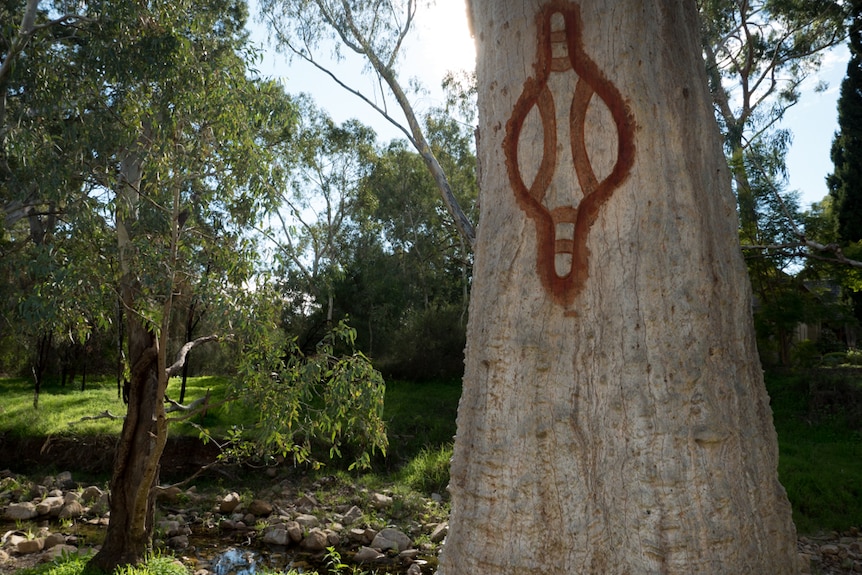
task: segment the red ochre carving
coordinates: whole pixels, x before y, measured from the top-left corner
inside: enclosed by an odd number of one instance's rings
[[[503,145],[509,179],[519,205],[537,225],[537,271],[543,285],[556,302],[568,308],[582,289],[588,276],[589,251],[586,245],[587,236],[601,208],[627,177],[634,160],[634,121],[626,104],[618,90],[586,55],[582,42],[582,25],[578,6],[572,2],[552,1],[544,6],[537,17],[538,45],[535,77],[527,79],[507,125]],[[552,73],[572,73],[578,75],[569,109],[569,133],[575,174],[583,195],[577,206],[547,207],[543,201],[558,168],[556,115],[554,97],[547,83]],[[617,158],[612,170],[602,181],[598,180],[589,159],[585,142],[585,121],[587,110],[594,95],[603,101],[610,113],[617,130]],[[518,162],[518,145],[525,119],[533,108],[537,109],[543,128],[542,159],[535,179],[529,186],[523,181]],[[557,255],[570,256],[571,268],[567,273],[560,273],[556,261]],[[575,226],[573,236],[557,238],[558,224]],[[557,24],[552,27],[552,18],[559,13],[564,24],[560,29],[560,17],[556,18]]]

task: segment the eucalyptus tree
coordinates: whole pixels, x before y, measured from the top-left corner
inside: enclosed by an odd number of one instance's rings
[[[791,134],[778,126],[787,109],[799,101],[802,83],[816,73],[825,52],[843,41],[847,14],[845,3],[833,0],[802,2],[791,0],[698,0],[702,26],[702,46],[715,113],[725,138],[725,150],[732,173],[740,220],[740,239],[744,248],[761,257],[766,247],[799,256],[824,247],[806,239],[798,214],[780,207],[783,200],[780,196],[786,176],[784,161]],[[795,250],[782,238],[771,234],[769,228],[777,223],[795,237]]]
[[[201,274],[194,251],[205,245],[229,284],[242,284],[251,272],[254,247],[246,232],[263,207],[268,173],[267,138],[277,136],[292,120],[292,111],[280,86],[247,78],[246,7],[235,0],[214,0],[210,2],[87,3],[85,18],[75,32],[77,41],[64,51],[65,67],[55,70],[56,77],[68,71],[75,97],[68,99],[63,110],[78,126],[82,177],[97,190],[86,197],[102,202],[92,213],[102,218],[103,228],[112,232],[116,262],[115,274],[104,281],[112,284],[124,311],[128,348],[127,412],[117,448],[111,483],[111,519],[104,544],[90,564],[105,571],[141,560],[149,548],[153,525],[153,505],[160,457],[168,434],[164,402],[168,377],[179,370],[188,351],[196,344],[214,339],[213,335],[183,344],[174,363],[169,363],[169,328],[178,291]]]
[[[363,182],[362,224],[356,228],[351,240],[351,262],[339,287],[338,305],[354,319],[360,343],[388,373],[413,378],[460,375],[463,368],[463,340],[473,252],[463,240],[439,197],[434,192],[435,184],[418,154],[403,140],[395,140],[385,147],[373,161],[368,175]],[[429,142],[457,192],[457,199],[471,219],[475,216],[477,183],[472,129],[452,119],[440,109],[425,117],[425,127]]]
[[[399,76],[398,65],[404,42],[408,37],[421,4],[418,0],[364,0],[357,2],[333,0],[262,0],[261,12],[273,33],[278,46],[293,56],[303,59],[326,73],[341,87],[358,97],[402,131],[420,155],[433,178],[442,200],[466,244],[472,247],[475,235],[474,226],[458,202],[447,175],[434,153],[413,103]],[[405,119],[401,123],[387,107],[385,96],[380,100],[349,85],[328,68],[320,51],[327,49],[338,60],[346,53],[358,55],[381,88],[385,85]]]
[[[466,366],[451,473],[452,514],[439,574],[590,573],[608,575],[629,573],[796,574],[800,570],[790,506],[777,474],[778,448],[754,340],[750,290],[739,246],[731,181],[714,118],[702,58],[696,4],[667,0],[649,2],[472,0],[470,6],[478,53],[480,212],[467,337]]]
[[[276,191],[278,205],[274,212],[274,229],[269,233],[285,282],[286,291],[299,300],[301,309],[312,303],[324,310],[327,323],[333,322],[333,284],[342,272],[349,253],[347,242],[362,201],[360,183],[366,175],[375,152],[375,132],[355,119],[338,125],[306,95],[295,98],[300,121],[293,135],[278,148],[277,164],[284,177],[284,185]]]

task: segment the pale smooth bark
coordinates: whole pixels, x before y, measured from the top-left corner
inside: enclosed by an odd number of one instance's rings
[[[695,3],[670,0],[639,2],[471,0],[478,55],[481,193],[464,386],[451,471],[452,518],[439,569],[441,575],[569,574],[797,574],[796,533],[788,501],[777,477],[777,442],[755,345],[748,280],[738,246],[734,202],[702,65]],[[568,208],[543,211],[568,195]]]

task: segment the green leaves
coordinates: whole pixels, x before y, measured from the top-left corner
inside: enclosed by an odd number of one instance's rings
[[[368,357],[353,348],[357,332],[344,321],[331,326],[313,352],[306,354],[298,346],[296,340],[275,327],[274,318],[280,317],[281,309],[276,296],[265,286],[259,286],[255,296],[257,313],[238,328],[243,345],[236,382],[236,394],[244,401],[256,407],[260,414],[257,428],[252,437],[262,454],[276,454],[319,467],[326,458],[349,458],[352,468],[370,466],[372,453],[379,451],[385,454],[388,442],[382,417],[385,386],[382,376],[373,366]]]

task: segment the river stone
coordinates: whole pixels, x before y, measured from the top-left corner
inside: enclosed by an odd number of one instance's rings
[[[264,534],[263,541],[266,544],[284,546],[291,544],[291,537],[287,530],[282,528],[275,528],[267,530]]]
[[[401,551],[410,548],[411,544],[411,540],[407,535],[396,529],[392,528],[385,528],[377,534],[371,544],[371,547],[384,551],[391,549],[395,549],[397,551]]]
[[[407,571],[406,575],[421,575],[421,568],[419,564],[418,563],[415,563],[411,564]]]
[[[7,552],[2,549],[0,549],[0,564],[1,564],[9,560],[9,556]]]
[[[171,503],[176,503],[179,499],[179,497],[182,491],[179,487],[175,486],[171,486],[166,488],[160,488],[156,490],[156,499],[159,501],[165,501]]]
[[[39,515],[50,515],[57,516],[63,507],[64,503],[64,499],[62,497],[52,496],[44,499],[36,505],[36,510]]]
[[[103,494],[103,492],[99,487],[95,486],[89,486],[84,489],[81,495],[82,501],[87,502],[92,502],[100,500]]]
[[[26,555],[41,552],[44,547],[44,538],[36,538],[34,539],[25,539],[17,543],[16,549],[19,554]]]
[[[167,546],[174,549],[185,549],[189,547],[189,539],[187,535],[177,535],[167,540]]]
[[[375,561],[381,558],[385,557],[385,555],[372,548],[364,546],[361,546],[359,550],[356,553],[353,558],[355,562],[362,563],[370,562]]]
[[[59,513],[58,517],[61,519],[70,518],[77,518],[83,516],[84,512],[84,508],[79,501],[72,501],[65,504],[62,509]]]
[[[361,509],[354,505],[342,516],[342,521],[345,525],[349,525],[360,519],[362,517],[362,513]]]
[[[65,503],[76,502],[81,502],[81,495],[74,491],[69,491],[64,494],[63,498]]]
[[[291,540],[295,543],[301,543],[303,536],[303,530],[301,526],[298,522],[294,521],[290,521],[285,524],[285,528],[289,535]]]
[[[66,540],[65,536],[60,533],[53,533],[45,537],[44,544],[44,549],[50,549],[56,547],[56,546],[65,544]]]
[[[79,549],[74,546],[66,544],[62,544],[51,547],[44,554],[45,561],[52,561],[60,558],[64,555],[70,555],[79,553]]]
[[[393,501],[392,497],[384,494],[378,493],[374,493],[371,497],[371,503],[374,508],[380,509],[388,507],[392,505]]]
[[[430,536],[430,541],[434,543],[439,543],[444,540],[448,532],[448,523],[444,522],[436,526],[432,532]]]
[[[56,486],[62,489],[69,489],[74,487],[74,482],[72,478],[72,473],[69,471],[63,471],[56,476],[55,481]]]
[[[267,516],[271,514],[273,510],[273,506],[266,501],[258,499],[254,499],[250,504],[248,510],[251,514],[257,517],[263,516]]]
[[[320,522],[318,518],[312,515],[308,514],[299,514],[294,520],[301,526],[307,529],[311,529],[320,526]]]
[[[328,537],[325,532],[317,528],[311,530],[308,534],[302,541],[301,546],[305,549],[311,552],[317,552],[324,551],[329,544]]]
[[[19,503],[15,503],[11,504],[7,507],[5,515],[7,519],[16,520],[27,520],[36,517],[38,514],[36,507],[32,502],[23,502]]]
[[[219,505],[219,512],[224,513],[232,513],[239,505],[241,501],[239,494],[235,492],[232,492],[225,496],[222,500]]]

